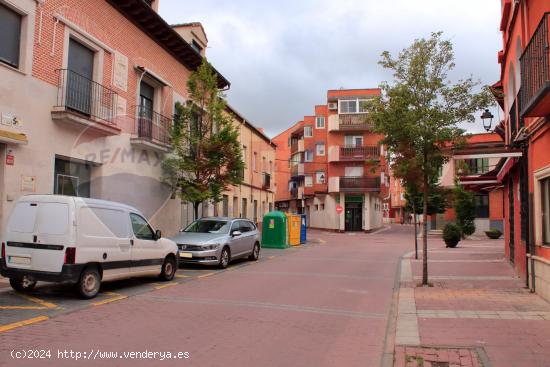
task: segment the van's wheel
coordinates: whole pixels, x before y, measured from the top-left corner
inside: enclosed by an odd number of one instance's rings
[[[101,282],[101,278],[98,270],[94,267],[88,267],[82,271],[79,281],[77,284],[77,289],[80,296],[85,299],[90,299],[95,297],[99,292]]]
[[[219,268],[224,269],[229,265],[230,259],[230,252],[228,247],[224,247],[221,253],[219,263]]]
[[[27,292],[33,290],[37,283],[37,281],[29,279],[29,278],[25,276],[26,277],[20,278],[10,278],[9,281],[12,288],[17,291],[22,292]]]
[[[159,276],[161,280],[165,281],[169,281],[173,280],[174,277],[177,269],[177,266],[176,261],[173,256],[168,256],[164,261],[162,268],[161,274]]]
[[[260,251],[260,245],[257,241],[254,245],[254,247],[252,253],[248,258],[251,261],[256,261],[259,259]]]

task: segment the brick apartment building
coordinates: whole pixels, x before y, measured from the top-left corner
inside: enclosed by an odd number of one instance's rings
[[[493,87],[493,91],[505,113],[504,121],[497,128],[503,135],[509,154],[499,180],[504,184],[506,257],[514,264],[517,274],[524,278],[529,286],[550,301],[550,147],[550,71],[549,36],[550,3],[546,0],[502,0],[500,29],[503,37],[503,48],[498,54],[498,59],[501,69],[501,78]]]
[[[363,104],[380,93],[380,89],[355,89],[353,90],[329,90],[327,94],[327,104],[315,106],[314,115],[308,116],[277,136],[273,140],[278,146],[276,163],[278,176],[276,199],[278,208],[287,211],[307,214],[309,227],[343,231],[369,231],[382,227],[384,211],[383,200],[387,195],[389,180],[383,149],[380,145],[381,136],[373,133]],[[344,210],[338,215],[336,208],[340,207]]]
[[[4,161],[0,166],[0,229],[3,229],[14,202],[19,196],[32,193],[77,195],[123,202],[140,208],[154,225],[169,234],[174,233],[186,222],[181,218],[185,210],[181,203],[160,180],[162,155],[169,151],[169,134],[175,103],[186,101],[188,77],[203,61],[208,40],[200,23],[188,23],[170,26],[157,13],[159,0],[44,0],[0,0],[0,155]],[[242,136],[249,130],[262,134],[235,114],[234,122],[242,125]],[[218,72],[219,87],[226,90],[230,83]],[[247,198],[253,202],[253,195],[246,192]]]

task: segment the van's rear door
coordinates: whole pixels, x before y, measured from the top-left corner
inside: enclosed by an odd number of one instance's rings
[[[61,272],[64,261],[65,248],[71,245],[71,228],[70,221],[71,209],[68,201],[53,201],[49,202],[41,201],[20,201],[17,202],[8,222],[6,234],[6,263],[8,267],[51,272]]]

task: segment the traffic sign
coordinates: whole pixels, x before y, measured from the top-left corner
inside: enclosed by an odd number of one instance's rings
[[[343,208],[341,205],[337,205],[336,207],[336,211],[339,215],[340,214],[342,213],[344,209]]]

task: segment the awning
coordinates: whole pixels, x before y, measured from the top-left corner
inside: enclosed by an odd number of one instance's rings
[[[0,142],[10,144],[28,144],[28,140],[26,135],[22,133],[18,133],[0,129]]]
[[[509,172],[514,166],[517,162],[519,158],[513,157],[508,157],[500,170],[497,174],[497,181],[502,182]]]

